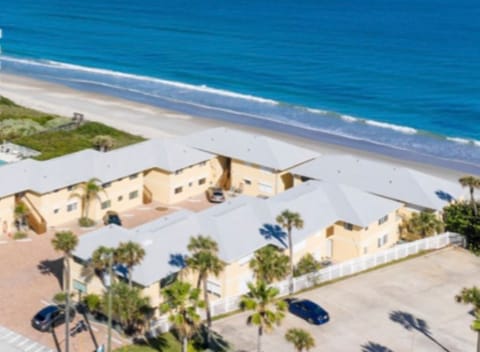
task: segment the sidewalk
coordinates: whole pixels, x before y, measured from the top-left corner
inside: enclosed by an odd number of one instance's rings
[[[4,327],[0,326],[0,350],[3,352],[55,352],[48,347],[42,345],[21,335],[10,330]]]

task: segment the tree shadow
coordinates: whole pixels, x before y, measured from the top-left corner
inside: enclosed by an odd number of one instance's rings
[[[180,253],[176,253],[174,254],[170,254],[170,258],[168,262],[168,264],[181,269],[185,268],[187,266],[186,261],[186,255]]]
[[[60,288],[63,288],[63,258],[59,258],[55,260],[43,260],[37,265],[37,269],[39,270],[41,274],[46,275],[53,275],[57,280]]]
[[[159,351],[162,351],[167,349],[171,346],[170,345],[168,341],[164,336],[160,335],[161,336],[153,337],[149,336],[143,337],[135,337],[132,342],[136,345],[141,346],[147,346]]]
[[[207,326],[202,325],[199,330],[193,338],[193,342],[195,346],[202,349],[206,349],[212,352],[225,352],[229,351],[231,347],[229,343],[218,333],[212,330],[209,330]]]
[[[453,201],[454,199],[454,197],[448,193],[444,191],[440,190],[436,190],[435,193],[439,199],[449,202],[449,203]]]
[[[260,234],[267,240],[271,240],[273,239],[278,241],[282,245],[286,248],[288,248],[288,246],[285,240],[287,238],[287,234],[279,225],[275,224],[270,224],[266,223],[262,225],[262,226],[259,230]]]
[[[62,352],[59,341],[58,339],[54,328],[51,328],[52,338],[53,338],[56,350],[56,351],[61,352]]]
[[[368,343],[361,346],[362,350],[360,351],[365,352],[392,352],[394,351],[384,346],[374,342],[369,341]]]
[[[429,329],[428,324],[425,320],[418,318],[411,314],[406,312],[398,311],[394,311],[390,313],[390,319],[394,322],[398,323],[403,326],[406,330],[410,331],[415,330],[421,333],[432,341],[445,351],[449,352],[449,350],[435,339],[431,334]]]

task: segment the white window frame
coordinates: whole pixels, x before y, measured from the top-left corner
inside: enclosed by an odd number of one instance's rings
[[[258,188],[261,193],[274,194],[274,192],[273,185],[269,183],[259,181],[258,184]],[[269,189],[270,191],[267,190]]]
[[[66,208],[67,212],[72,212],[77,210],[78,208],[78,202],[76,201],[71,201],[73,202],[68,202]],[[70,209],[70,207],[72,207],[73,205],[73,208]]]

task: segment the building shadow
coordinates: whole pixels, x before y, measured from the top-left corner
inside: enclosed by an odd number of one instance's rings
[[[64,287],[63,286],[63,258],[57,258],[59,259],[51,260],[42,260],[37,266],[37,268],[41,274],[46,275],[50,275],[54,276],[57,280],[60,288]]]
[[[417,331],[421,333],[429,339],[443,350],[447,352],[451,352],[432,336],[428,326],[428,324],[425,320],[418,318],[411,314],[407,312],[398,311],[394,311],[390,313],[390,320],[399,324],[409,331]]]
[[[262,225],[262,226],[259,230],[260,234],[267,240],[276,240],[282,245],[286,248],[288,248],[288,246],[286,242],[287,234],[279,225],[275,224],[269,224],[267,223]]]
[[[385,346],[379,344],[374,342],[369,341],[369,342],[361,346],[362,350],[360,351],[365,352],[394,352],[394,351]]]

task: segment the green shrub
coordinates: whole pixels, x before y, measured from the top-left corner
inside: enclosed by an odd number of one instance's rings
[[[91,219],[86,217],[81,217],[78,222],[81,227],[91,227],[95,225],[95,221]]]
[[[90,312],[93,312],[98,311],[101,309],[101,305],[102,299],[99,295],[95,294],[87,294],[83,299],[83,300],[87,307]]]
[[[43,125],[48,129],[55,128],[69,123],[72,121],[68,118],[64,117],[55,117],[50,119]]]
[[[43,131],[44,127],[40,124],[30,119],[7,119],[0,121],[0,138],[5,139],[12,139],[27,136]]]
[[[18,231],[17,233],[16,231],[13,237],[15,240],[19,240],[24,239],[28,237],[28,234],[27,233],[22,231]]]
[[[480,216],[475,216],[472,206],[469,202],[459,202],[450,205],[444,208],[444,212],[443,214],[445,226],[447,231],[458,233],[466,237],[468,247],[474,251],[480,249]]]
[[[301,258],[297,264],[294,269],[294,276],[296,277],[300,276],[320,270],[322,268],[322,264],[314,258],[312,254],[311,253],[307,253]]]

